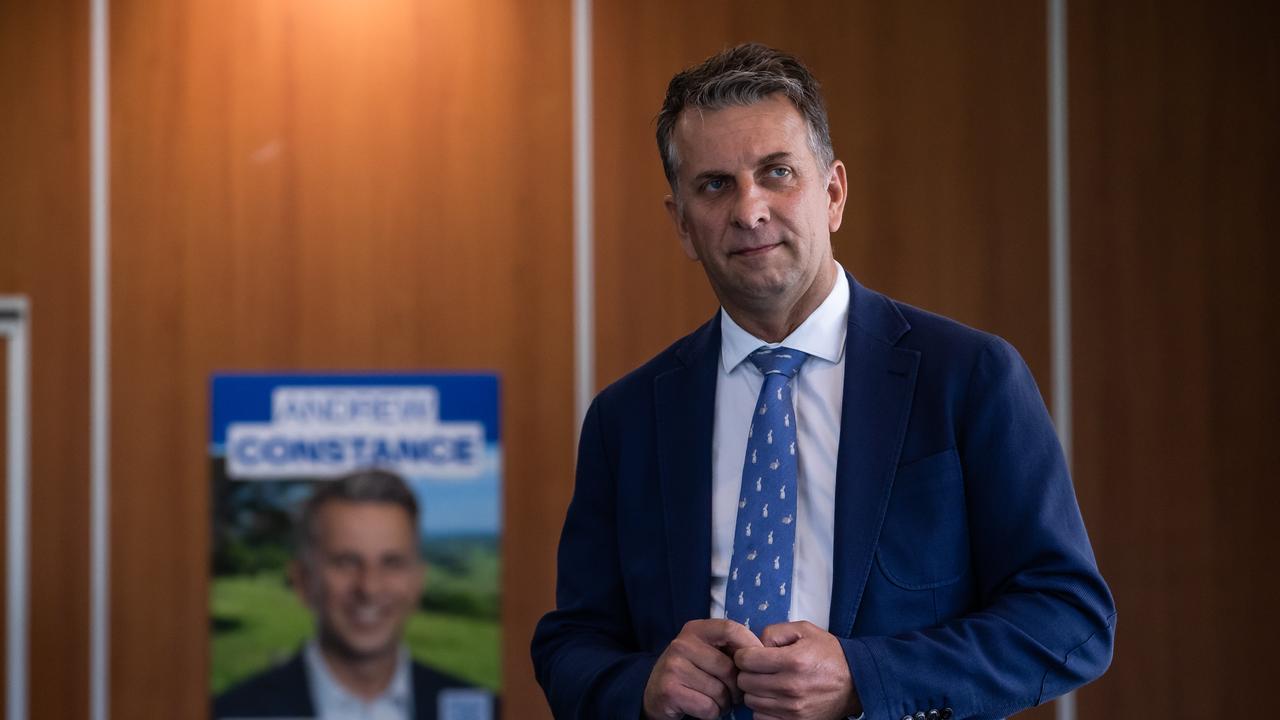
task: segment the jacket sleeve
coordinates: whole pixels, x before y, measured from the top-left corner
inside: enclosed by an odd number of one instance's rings
[[[545,693],[556,719],[639,718],[642,714],[643,692],[658,655],[639,651],[631,625],[619,561],[616,527],[616,486],[605,446],[599,398],[595,399],[586,415],[580,440],[575,491],[567,513],[559,546],[556,600],[556,609],[544,616],[536,628],[531,647],[536,676]]]
[[[1014,348],[994,337],[977,357],[957,413],[956,440],[964,478],[972,563],[977,589],[977,610],[929,628],[890,636],[855,637],[841,640],[868,720],[898,720],[950,707],[953,718],[999,718],[1062,694],[1101,675],[1111,661],[1115,616],[1114,601],[1096,566],[1058,439],[1032,376]]]

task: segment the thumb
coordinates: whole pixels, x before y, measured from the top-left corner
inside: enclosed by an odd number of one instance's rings
[[[761,635],[761,642],[766,647],[781,647],[793,644],[806,636],[804,623],[800,622],[776,623],[765,628]]]

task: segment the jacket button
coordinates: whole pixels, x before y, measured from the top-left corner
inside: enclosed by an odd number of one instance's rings
[[[910,715],[904,715],[902,719],[903,720],[913,720],[913,717]]]
[[[919,711],[914,716],[915,720],[926,720],[926,715],[923,711]]]
[[[927,720],[940,720],[940,712],[936,709],[931,709],[927,714]]]
[[[941,720],[950,720],[953,716],[953,712],[951,708],[947,707],[942,710],[940,714]]]

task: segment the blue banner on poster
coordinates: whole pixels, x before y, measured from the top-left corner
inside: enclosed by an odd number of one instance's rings
[[[410,478],[429,495],[423,525],[428,535],[463,531],[496,533],[500,530],[501,462],[498,417],[498,380],[495,374],[370,374],[221,374],[212,378],[211,456],[225,460],[225,476],[231,480],[324,479],[368,467],[388,469]]]
[[[497,377],[490,375],[223,375],[213,378],[212,448],[214,456],[226,456],[228,476],[234,479],[272,479],[302,476],[320,477],[338,475],[360,467],[381,467],[409,475],[427,475],[462,479],[479,477],[485,471],[487,450],[498,446]]]

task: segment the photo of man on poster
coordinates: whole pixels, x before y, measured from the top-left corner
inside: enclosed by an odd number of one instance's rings
[[[315,634],[287,661],[246,678],[215,697],[214,718],[360,718],[432,720],[454,717],[493,718],[493,695],[463,680],[414,661],[405,643],[405,625],[420,603],[426,567],[419,543],[419,500],[401,477],[386,470],[365,469],[320,484],[302,504],[294,529],[294,554],[287,567],[291,587],[311,614]]]

